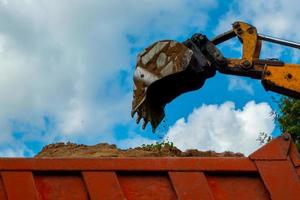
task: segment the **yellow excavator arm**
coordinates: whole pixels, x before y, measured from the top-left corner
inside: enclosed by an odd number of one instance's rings
[[[142,119],[144,120],[143,127],[144,129],[149,121],[154,131],[164,117],[164,109],[165,105],[181,94],[201,88],[207,79],[213,77],[217,71],[221,73],[250,77],[256,79],[260,79],[265,89],[292,97],[300,99],[300,65],[296,64],[288,64],[276,59],[259,59],[262,44],[262,40],[300,49],[300,44],[293,42],[259,34],[254,26],[248,24],[243,22],[234,22],[231,30],[220,35],[209,41],[206,36],[201,34],[196,34],[182,43],[170,40],[159,41],[150,46],[138,55],[136,69],[134,75],[134,90],[132,106],[132,118],[137,112],[137,124]],[[237,36],[242,44],[242,58],[225,58],[216,46],[217,45],[230,39]]]
[[[297,98],[300,98],[300,64],[288,64],[276,59],[259,59],[262,41],[267,41],[300,49],[300,44],[293,42],[258,34],[256,28],[253,26],[243,22],[235,22],[233,25],[233,29],[211,40],[211,42],[216,45],[233,37],[237,36],[243,45],[242,54],[242,59],[227,58],[227,64],[218,68],[221,73],[245,76],[257,79],[261,79],[262,83],[266,90],[274,91],[278,93]]]

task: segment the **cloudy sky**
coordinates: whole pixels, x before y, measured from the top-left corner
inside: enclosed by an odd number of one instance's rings
[[[164,140],[171,141],[181,149],[196,148],[202,150],[237,151],[249,154],[260,146],[256,140],[260,131],[277,136],[280,132],[271,115],[272,111],[278,109],[271,97],[280,98],[275,94],[270,92],[266,93],[259,81],[219,74],[207,82],[201,90],[183,95],[166,107],[166,122],[160,126],[157,134],[152,134],[149,126],[145,132],[129,117],[132,97],[132,78],[137,53],[156,40],[171,39],[182,41],[190,37],[193,33],[200,32],[205,34],[210,38],[229,29],[234,21],[242,20],[255,25],[261,33],[293,40],[300,41],[299,19],[300,9],[298,1],[292,0],[249,1],[243,0],[230,1],[204,0],[84,0],[0,0],[0,139],[0,156],[33,156],[46,144],[62,141],[68,141],[87,144],[94,144],[102,142],[114,143],[123,148]],[[287,62],[299,62],[299,52],[274,45],[264,44],[262,58],[279,58]],[[227,57],[240,57],[240,44],[235,40],[219,47]]]

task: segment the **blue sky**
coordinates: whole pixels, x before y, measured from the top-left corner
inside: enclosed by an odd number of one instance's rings
[[[157,40],[168,39],[183,41],[197,32],[205,34],[210,38],[231,28],[232,22],[241,20],[253,24],[262,33],[291,40],[300,41],[300,33],[297,20],[300,14],[299,3],[295,0],[271,0],[267,4],[261,1],[176,0],[154,1],[142,0],[113,1],[105,0],[68,1],[24,0],[0,0],[0,66],[2,73],[0,77],[0,156],[34,156],[44,145],[55,142],[74,142],[88,144],[94,144],[102,142],[114,143],[123,148],[164,140],[173,141],[180,149],[197,148],[204,151],[210,149],[218,151],[232,150],[249,154],[260,146],[256,140],[259,132],[266,132],[273,135],[279,135],[280,131],[270,115],[271,111],[279,109],[271,97],[280,98],[277,94],[265,91],[259,81],[250,79],[218,74],[214,78],[207,80],[205,86],[200,90],[182,95],[166,107],[166,121],[158,129],[158,133],[152,134],[150,126],[144,131],[130,117],[132,94],[132,79],[137,53]],[[279,58],[287,62],[298,62],[300,53],[296,50],[292,50],[275,45],[264,44],[261,58]],[[236,39],[218,47],[226,57],[237,57],[241,56],[240,45]]]

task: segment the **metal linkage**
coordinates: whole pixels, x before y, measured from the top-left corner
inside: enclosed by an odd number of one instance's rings
[[[288,46],[294,48],[300,49],[300,43],[292,41],[287,40],[274,37],[261,34],[258,34],[258,38],[261,40],[270,42],[283,45]]]
[[[233,30],[229,30],[231,31],[228,31],[224,33],[217,36],[210,41],[215,45],[217,45],[226,41],[236,36],[235,32]]]
[[[265,41],[274,43],[286,46],[288,46],[293,48],[300,49],[300,43],[288,40],[278,38],[262,34],[258,34],[258,39]],[[233,30],[231,30],[217,36],[210,41],[215,45],[217,45],[226,41],[236,36],[236,35]]]

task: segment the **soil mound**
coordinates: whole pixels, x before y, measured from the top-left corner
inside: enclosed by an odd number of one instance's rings
[[[57,143],[53,144],[50,144],[44,147],[35,157],[69,157],[73,158],[80,157],[88,158],[103,157],[243,157],[244,155],[240,153],[235,153],[227,151],[221,153],[217,153],[213,151],[200,151],[195,149],[191,149],[186,151],[181,151],[177,148],[172,145],[166,144],[161,144],[143,145],[142,147],[130,148],[125,150],[116,148],[116,145],[113,145],[105,143],[101,143],[96,145],[90,146],[80,144],[80,145],[72,143]]]

